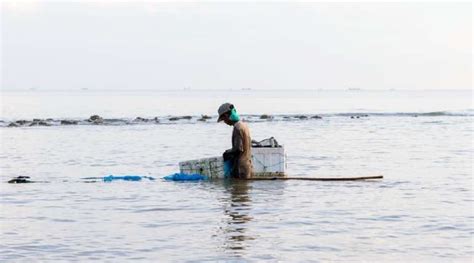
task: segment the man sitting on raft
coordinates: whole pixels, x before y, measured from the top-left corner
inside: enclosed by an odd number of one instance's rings
[[[232,136],[232,149],[226,150],[223,155],[224,161],[230,160],[232,165],[231,172],[231,177],[242,179],[251,178],[253,169],[251,158],[251,140],[249,128],[240,118],[236,111],[235,106],[229,103],[224,103],[219,107],[218,112],[219,117],[218,122],[222,121],[230,126],[234,126]]]

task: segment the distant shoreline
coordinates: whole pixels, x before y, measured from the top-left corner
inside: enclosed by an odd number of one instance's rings
[[[225,92],[255,92],[296,91],[322,92],[326,92],[337,91],[341,92],[343,91],[352,93],[363,92],[394,92],[401,91],[405,92],[436,91],[474,91],[473,89],[462,88],[460,89],[359,89],[355,90],[351,89],[85,89],[17,89],[0,89],[0,92],[69,92],[84,92],[82,93],[93,92],[206,92],[210,91]]]

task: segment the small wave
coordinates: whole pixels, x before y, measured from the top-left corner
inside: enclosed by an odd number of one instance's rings
[[[14,120],[0,120],[0,127],[14,127],[63,126],[86,125],[100,125],[111,126],[134,125],[140,125],[179,124],[214,123],[218,116],[199,115],[201,116],[163,116],[147,118],[143,117],[131,118],[104,118],[98,115],[93,115],[87,119],[70,119],[72,118],[56,119],[49,118],[45,119],[32,119],[28,120],[24,119]],[[272,115],[264,114],[258,115],[254,114],[242,115],[242,117],[245,121],[254,123],[259,122],[282,121],[317,121],[324,118],[343,117],[354,119],[373,117],[438,117],[442,116],[453,117],[467,117],[474,116],[474,110],[470,109],[461,111],[445,111],[423,112],[357,112],[335,113],[313,114],[280,114]]]
[[[362,117],[375,116],[394,116],[394,117],[398,116],[402,117],[411,116],[415,117],[422,116],[432,117],[437,116],[456,116],[460,117],[467,116],[474,116],[474,110],[468,109],[469,110],[455,111],[444,111],[422,112],[355,112],[343,113],[329,114],[336,116],[358,116]]]

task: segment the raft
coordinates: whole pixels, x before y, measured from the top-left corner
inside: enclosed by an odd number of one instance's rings
[[[278,180],[282,181],[293,180],[316,181],[356,181],[378,179],[383,179],[383,176],[373,176],[351,177],[255,177],[251,178],[241,179],[228,178],[227,180],[248,181],[274,181]],[[171,175],[163,177],[164,180],[171,181],[206,181],[214,179],[200,174],[194,174],[176,173]]]
[[[352,181],[361,180],[382,179],[383,175],[371,176],[345,177],[288,177],[286,173],[287,164],[286,161],[287,159],[284,146],[280,144],[272,137],[258,142],[252,140],[252,155],[253,177],[244,180],[254,181],[289,180],[322,181]],[[176,178],[181,179],[185,179],[189,175],[200,175],[204,176],[205,180],[220,179],[230,178],[230,163],[224,161],[222,156],[183,161],[179,163],[180,172]]]

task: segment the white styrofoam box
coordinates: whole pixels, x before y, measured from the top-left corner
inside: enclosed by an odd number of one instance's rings
[[[286,168],[286,156],[285,151],[283,147],[260,147],[256,148],[252,148],[252,161],[254,169],[254,174],[258,176],[258,175],[263,173],[268,175],[275,174],[280,174],[284,175]]]
[[[199,174],[207,176],[212,179],[219,178],[224,178],[224,163],[222,157],[213,157],[209,158],[205,158],[194,160],[184,161],[179,163],[180,172],[188,174]]]
[[[252,148],[252,153],[253,175],[256,177],[272,177],[279,176],[277,177],[285,176],[286,166],[286,155],[283,147],[272,148],[268,147],[260,147],[256,148]],[[188,174],[199,174],[207,176],[212,179],[219,178],[224,178],[224,163],[222,157],[213,157],[209,158],[205,158],[194,160],[184,161],[179,163],[180,172]]]

